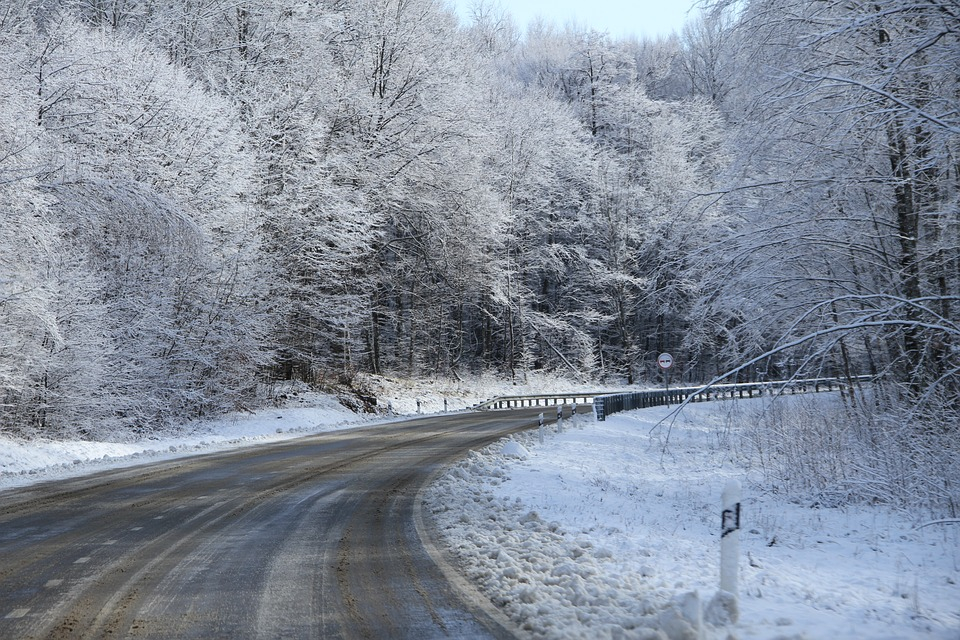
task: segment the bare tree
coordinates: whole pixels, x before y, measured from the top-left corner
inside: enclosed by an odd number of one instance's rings
[[[752,46],[743,52],[759,82],[743,132],[737,187],[724,196],[749,222],[724,250],[732,273],[744,275],[737,282],[755,282],[753,301],[769,324],[764,328],[746,327],[748,338],[841,325],[851,313],[899,314],[901,322],[872,325],[870,330],[845,337],[821,364],[833,372],[888,371],[892,378],[906,384],[914,398],[927,393],[930,384],[957,392],[951,336],[919,321],[932,312],[948,320],[955,314],[957,232],[951,212],[956,209],[957,89],[957,16],[950,6],[936,2],[923,5],[895,2],[879,6],[827,2],[795,3],[751,2],[744,8],[737,27]],[[914,302],[883,307],[891,298]],[[793,324],[795,317],[803,317],[807,327]]]

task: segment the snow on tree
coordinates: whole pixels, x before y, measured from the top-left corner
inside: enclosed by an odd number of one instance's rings
[[[893,305],[907,322],[897,327],[877,328],[843,339],[822,366],[833,372],[889,370],[893,379],[914,384],[914,392],[937,380],[953,387],[951,337],[920,329],[919,319],[934,313],[948,319],[955,314],[955,225],[951,222],[956,204],[955,154],[957,138],[955,88],[955,20],[935,2],[922,8],[895,2],[881,9],[849,7],[840,3],[798,3],[782,15],[775,15],[769,3],[755,2],[745,8],[738,27],[750,31],[757,45],[749,54],[766,79],[756,90],[755,107],[743,129],[739,189],[729,198],[748,220],[744,234],[726,248],[730,273],[751,274],[735,295],[751,297],[769,326],[741,326],[771,337],[788,329],[795,333],[837,324],[872,310],[880,315],[892,310],[876,293],[918,302],[909,306]],[[820,311],[796,327],[791,322],[812,304]]]
[[[48,284],[48,274],[58,249],[56,227],[48,209],[49,199],[40,197],[37,191],[36,173],[43,167],[44,159],[41,151],[43,131],[38,127],[31,88],[10,65],[0,67],[0,211],[0,429],[41,430],[46,403],[44,374],[51,348],[61,340],[55,313],[55,293]],[[0,56],[7,60],[19,60],[25,44],[18,34],[6,31],[0,45]]]
[[[47,294],[48,330],[34,338],[46,355],[34,371],[23,372],[38,390],[36,417],[11,427],[86,434],[124,429],[145,429],[238,405],[256,383],[254,374],[264,361],[263,320],[253,308],[250,214],[242,199],[249,170],[240,151],[242,142],[230,104],[208,95],[144,41],[90,29],[64,14],[47,16],[41,30],[23,37],[32,46],[19,52],[19,66],[7,68],[9,74],[26,68],[30,74],[14,77],[11,86],[29,87],[34,99],[33,115],[38,163],[28,168],[34,178],[15,182],[43,219],[49,258],[40,286]]]

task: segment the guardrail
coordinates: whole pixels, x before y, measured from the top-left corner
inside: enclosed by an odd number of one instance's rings
[[[598,421],[605,420],[606,416],[621,411],[682,403],[688,400],[696,402],[736,398],[749,398],[777,394],[791,394],[840,390],[852,382],[864,382],[872,380],[871,376],[859,376],[851,379],[843,378],[819,378],[749,383],[727,384],[693,387],[679,387],[671,389],[656,389],[633,392],[616,392],[606,391],[583,393],[537,394],[495,397],[473,407],[480,410],[503,410],[530,407],[575,404],[592,404]]]
[[[609,396],[612,391],[599,391],[601,392],[577,393],[543,394],[508,396],[497,397],[478,404],[473,408],[481,410],[496,410],[543,406],[551,406],[571,404],[591,404],[597,396]]]
[[[602,421],[609,415],[621,411],[682,403],[686,401],[697,402],[735,398],[748,398],[759,397],[765,394],[792,394],[813,392],[838,391],[849,386],[851,382],[866,382],[873,379],[869,376],[859,376],[852,378],[823,378],[732,384],[723,384],[695,387],[682,387],[674,389],[651,390],[636,392],[612,394],[594,397],[593,406],[597,420]]]

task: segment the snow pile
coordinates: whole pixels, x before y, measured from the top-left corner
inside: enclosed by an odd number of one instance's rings
[[[590,530],[575,532],[532,509],[520,497],[510,499],[503,490],[507,466],[517,458],[509,453],[534,447],[533,435],[521,435],[478,452],[471,452],[465,461],[455,466],[425,493],[427,502],[446,539],[462,562],[468,577],[478,583],[507,614],[536,637],[563,638],[615,638],[627,633],[632,638],[697,637],[698,616],[690,615],[690,607],[683,603],[696,594],[677,594],[674,583],[650,580],[653,569],[643,565],[633,572],[619,562],[616,546],[598,545],[603,536],[592,536]],[[654,549],[641,549],[640,557],[653,557]],[[665,636],[657,630],[662,627],[675,631],[673,636]]]
[[[501,453],[506,456],[523,459],[527,459],[530,455],[528,450],[520,443],[511,439],[503,443]]]
[[[739,430],[723,413],[730,403],[693,406],[672,426],[668,448],[663,449],[665,427],[653,428],[669,410],[661,408],[616,415],[599,424],[581,416],[578,427],[550,437],[543,447],[531,432],[471,453],[423,493],[443,543],[459,558],[463,570],[510,616],[535,638],[781,639],[960,638],[960,527],[939,526],[916,529],[909,517],[880,507],[830,509],[792,502],[764,490],[760,474],[747,470],[736,455]],[[740,480],[744,488],[738,604],[719,594],[720,493],[729,479]],[[520,446],[528,452],[527,458],[508,455]]]
[[[29,441],[0,436],[0,489],[17,487],[41,481],[72,477],[106,469],[124,467],[183,456],[275,441],[352,426],[364,420],[341,405],[334,397],[310,392],[290,393],[282,406],[264,409],[248,414],[234,414],[220,419],[199,421],[181,428],[180,433],[152,437],[128,442],[35,440]]]

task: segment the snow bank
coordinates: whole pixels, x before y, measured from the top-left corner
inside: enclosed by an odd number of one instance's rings
[[[661,408],[616,415],[599,424],[580,416],[578,427],[552,437],[541,447],[531,432],[471,453],[425,492],[425,512],[431,514],[443,543],[459,558],[464,572],[534,638],[835,639],[959,638],[960,630],[960,527],[915,528],[906,516],[880,508],[828,509],[792,503],[762,487],[758,475],[746,470],[737,456],[737,429],[724,414],[729,403],[690,407],[671,428],[669,448],[663,449],[665,427],[653,428],[669,410]],[[738,609],[719,592],[720,493],[729,478],[742,481],[744,488],[741,540],[739,622],[730,625],[729,613]],[[508,455],[521,447],[529,452],[526,458]]]
[[[357,416],[331,395],[290,389],[282,406],[185,425],[167,433],[153,434],[147,438],[125,442],[92,441],[24,440],[0,435],[0,490],[43,481],[82,475],[102,470],[275,441],[384,420],[382,416]],[[544,389],[560,391],[571,390],[575,382],[532,372],[523,383],[517,384],[494,377],[482,377],[467,383],[444,380],[411,381],[366,375],[362,386],[376,397],[380,410],[390,408],[395,416],[438,413],[465,409],[496,395],[530,393]]]
[[[501,451],[502,454],[508,457],[527,459],[530,455],[528,450],[521,444],[513,440],[504,441]]]
[[[37,440],[27,441],[0,436],[0,489],[16,487],[47,480],[78,476],[105,469],[124,467],[183,456],[275,441],[357,425],[366,421],[341,405],[334,397],[310,392],[292,394],[283,407],[265,409],[249,414],[234,414],[221,419],[201,421],[185,426],[176,434],[154,435],[149,438],[128,442],[110,442]]]

